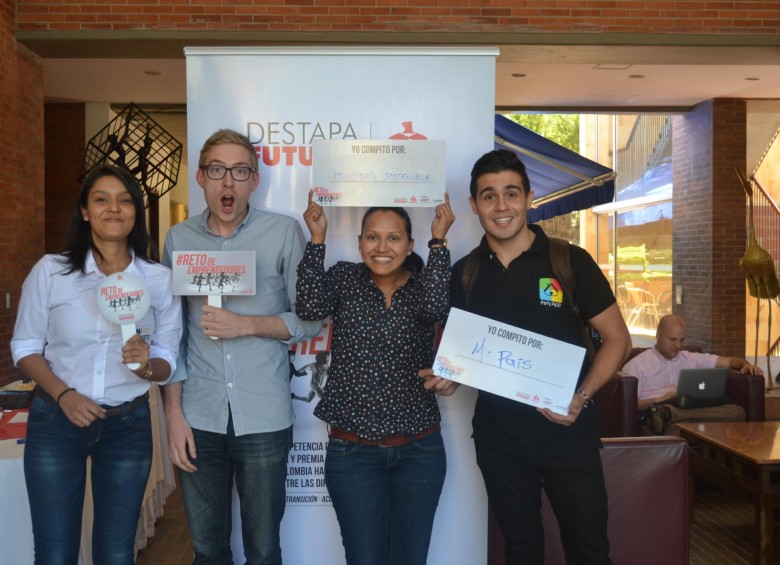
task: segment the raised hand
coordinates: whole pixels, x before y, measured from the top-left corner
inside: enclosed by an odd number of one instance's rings
[[[435,215],[431,229],[432,237],[436,239],[444,239],[449,229],[456,219],[451,209],[448,192],[445,192],[445,202],[438,205],[435,209]]]
[[[303,215],[304,220],[311,234],[311,243],[319,244],[325,242],[327,227],[327,220],[322,207],[313,201],[313,190],[310,190],[308,196],[308,205]]]

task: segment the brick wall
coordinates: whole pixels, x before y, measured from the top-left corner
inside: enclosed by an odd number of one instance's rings
[[[735,164],[744,170],[746,138],[746,104],[744,100],[715,100],[700,104],[687,114],[673,119],[674,153],[673,277],[675,286],[683,286],[683,305],[674,305],[674,312],[683,316],[688,324],[688,341],[718,354],[745,356],[745,277],[738,264],[746,245],[746,209],[745,198],[734,171]]]
[[[2,165],[0,169],[0,290],[0,384],[4,384],[21,375],[13,368],[9,347],[22,283],[32,265],[44,252],[44,166],[43,133],[43,67],[39,58],[15,42],[14,35],[15,16],[13,2],[0,2],[0,94],[0,147],[2,151]],[[10,294],[10,308],[6,308],[6,296]]]
[[[45,143],[46,153],[45,171],[46,185],[46,208],[45,249],[47,253],[61,251],[64,245],[67,227],[80,187],[78,178],[84,158],[85,146],[85,104],[46,104],[44,110]]]
[[[747,242],[746,221],[747,208],[745,195],[734,169],[735,164],[744,172],[746,165],[747,127],[747,106],[745,100],[716,100],[713,105],[713,121],[715,125],[713,133],[713,211],[712,271],[713,285],[712,314],[714,350],[724,354],[743,357],[745,353],[744,330],[746,320],[745,299],[746,288],[745,275],[738,263],[745,251]]]
[[[323,32],[452,32],[705,34],[778,35],[780,31],[780,8],[777,1],[730,0],[686,0],[666,1],[646,0],[493,0],[463,0],[410,2],[406,0],[189,0],[161,0],[153,2],[146,0],[18,0],[18,29],[29,31],[41,30],[120,31],[129,30]]]

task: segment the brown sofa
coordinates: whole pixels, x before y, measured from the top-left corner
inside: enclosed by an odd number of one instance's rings
[[[602,437],[631,437],[643,434],[638,422],[638,403],[637,396],[638,382],[636,377],[618,372],[614,378],[597,393],[597,402],[599,429]],[[732,401],[745,409],[747,421],[765,421],[765,381],[764,377],[742,374],[736,371],[729,371],[726,394]],[[647,348],[634,348],[629,358],[630,359]],[[688,349],[701,351],[700,348],[692,347]]]
[[[659,436],[653,437],[605,439],[602,459],[609,502],[609,518],[608,525],[611,559],[617,565],[684,565],[688,563],[689,551],[688,527],[689,523],[688,495],[689,489],[688,460],[688,447],[686,441],[678,437]],[[547,499],[543,496],[542,512],[545,532],[545,564],[550,565],[564,564],[565,560],[556,521]],[[505,565],[503,537],[491,513],[488,525],[488,565]]]

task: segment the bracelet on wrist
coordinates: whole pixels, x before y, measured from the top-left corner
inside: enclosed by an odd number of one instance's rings
[[[63,396],[69,392],[77,390],[74,388],[67,388],[58,395],[56,401],[57,406],[60,407],[60,401]]]
[[[585,399],[583,405],[583,407],[587,407],[593,404],[594,402],[593,398],[590,397],[582,388],[576,390],[576,393],[580,394]]]
[[[150,361],[148,361],[146,367],[144,371],[141,375],[136,375],[143,379],[147,380],[151,380],[151,379],[153,375],[153,369]]]

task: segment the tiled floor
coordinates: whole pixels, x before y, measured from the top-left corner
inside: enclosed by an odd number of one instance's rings
[[[754,507],[745,500],[708,485],[698,485],[695,497],[694,519],[690,529],[690,565],[749,565],[753,563],[754,542]],[[187,529],[180,492],[178,488],[166,501],[164,516],[158,522],[154,538],[145,549],[138,553],[137,565],[189,565],[192,561],[192,549]],[[780,565],[780,539],[776,539],[776,563]],[[328,565],[324,564],[288,564],[293,565]]]

